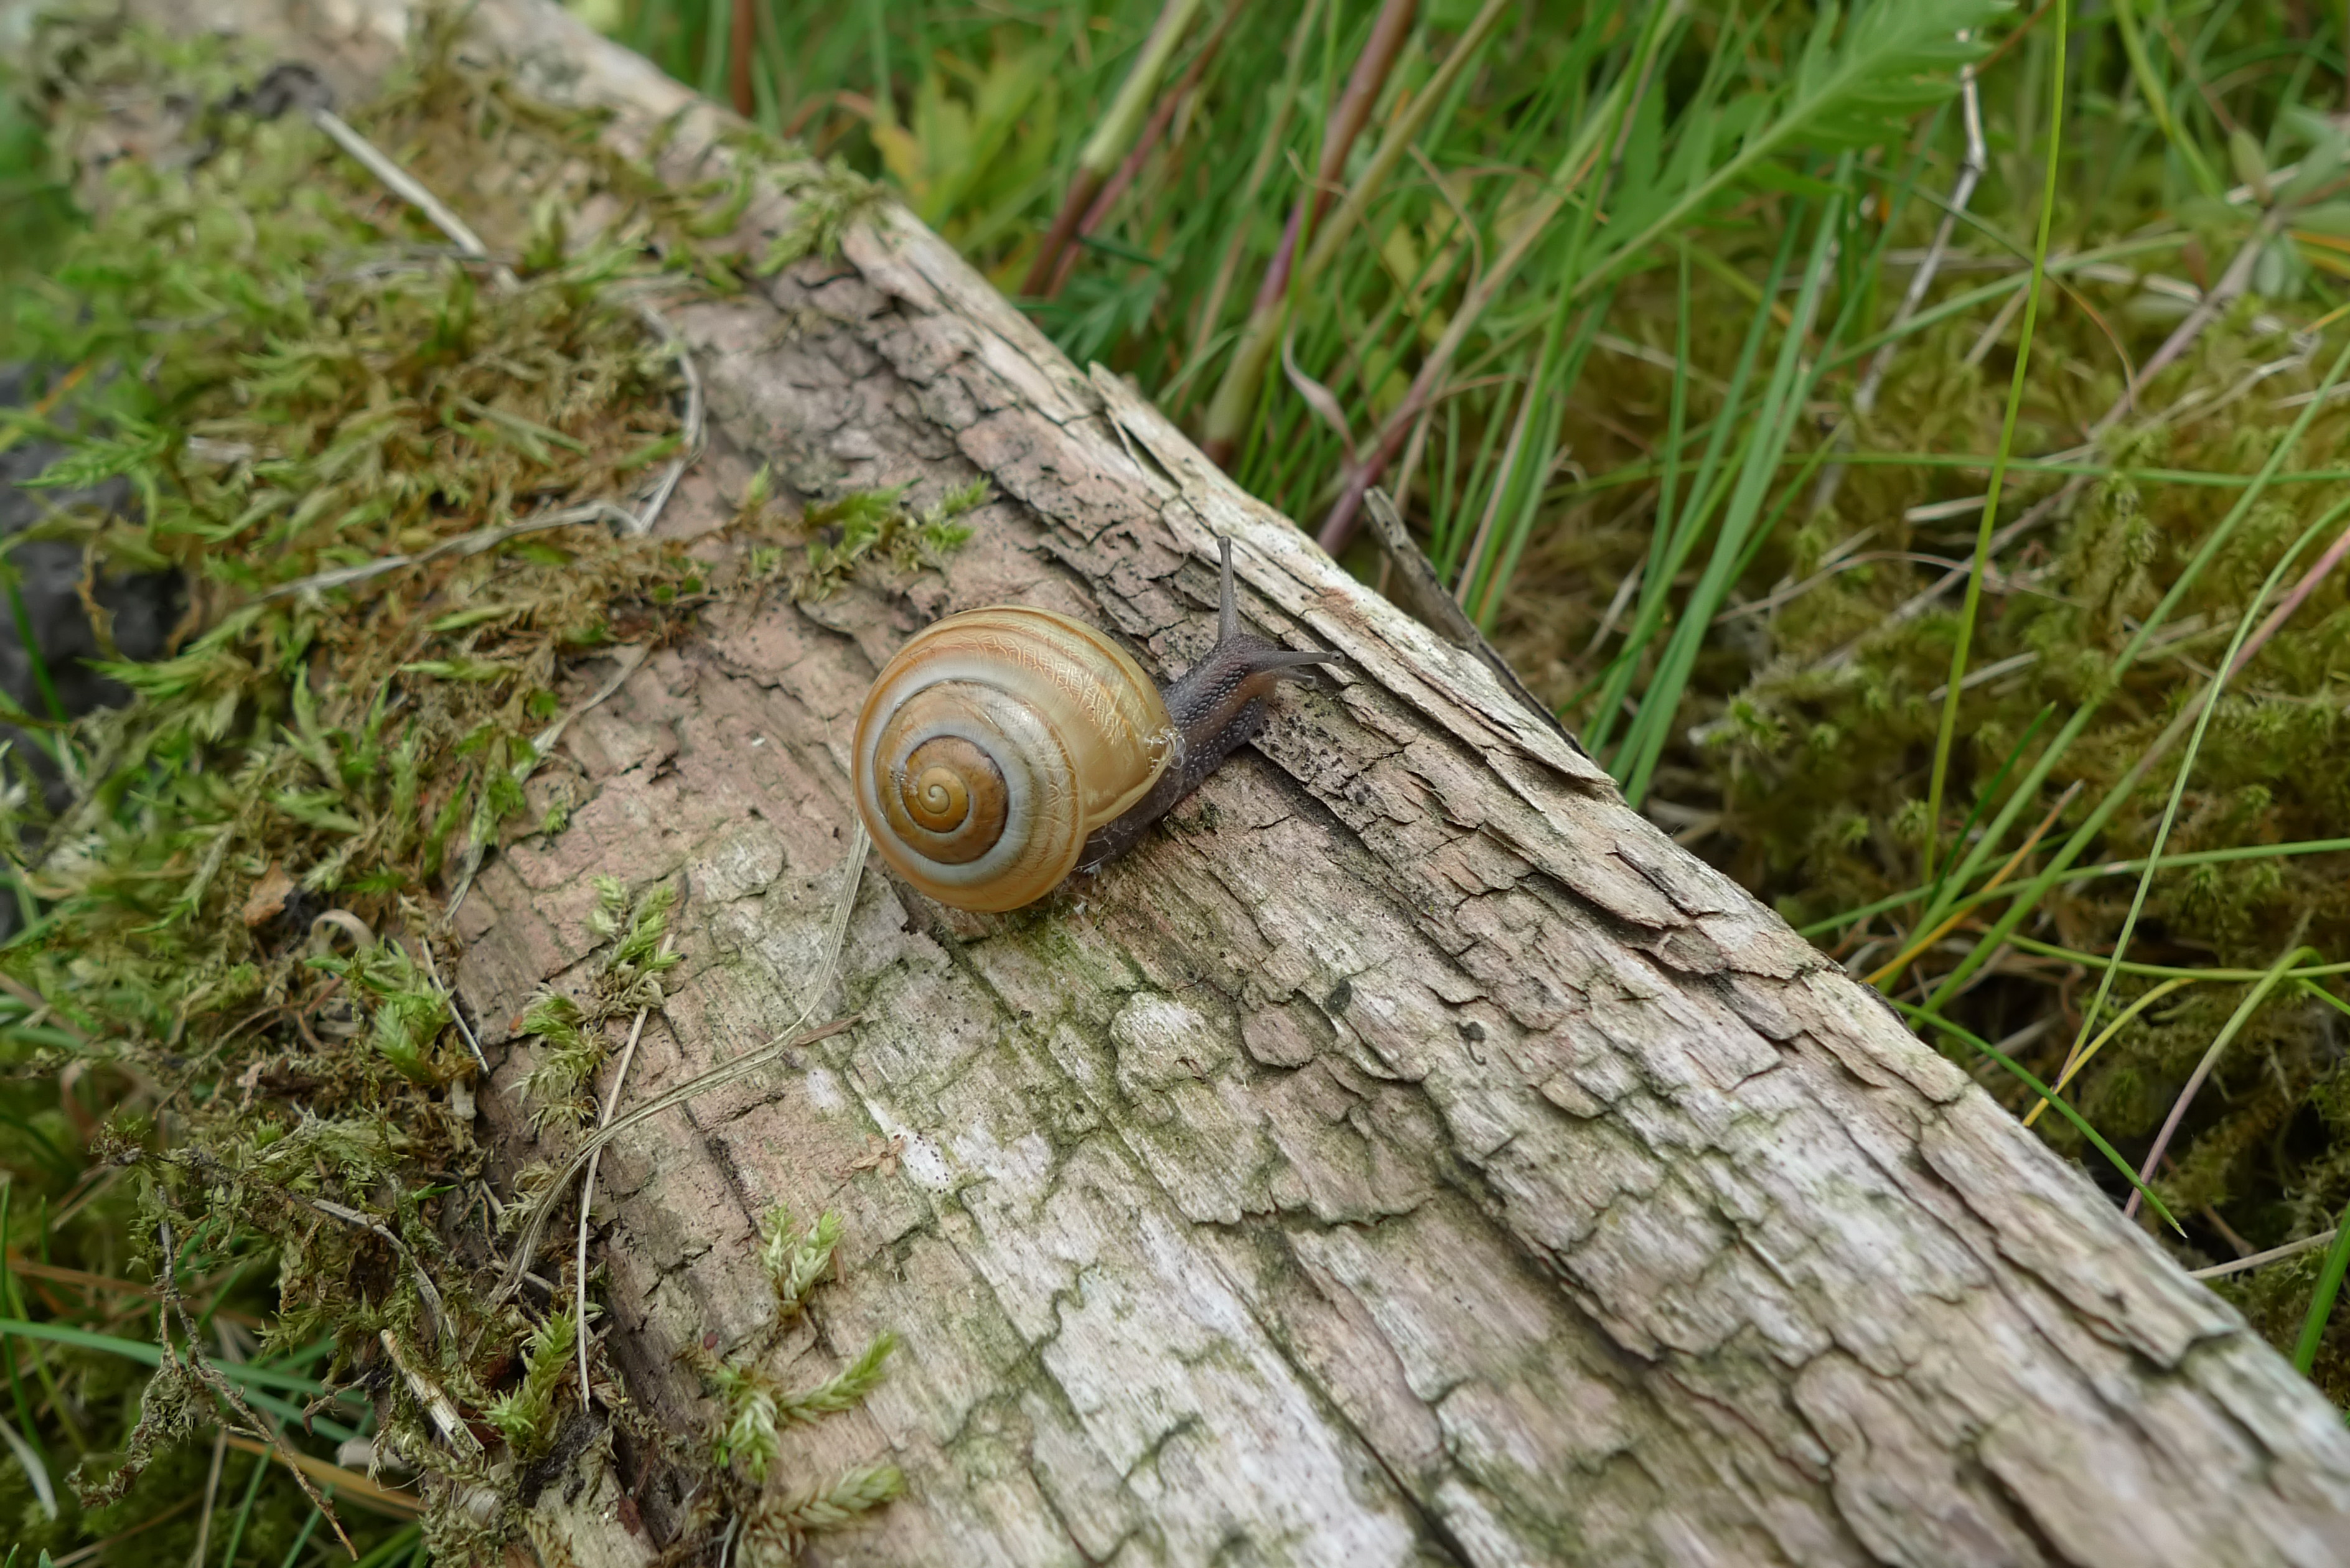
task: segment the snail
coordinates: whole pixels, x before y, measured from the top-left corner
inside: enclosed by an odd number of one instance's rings
[[[1055,612],[1014,605],[951,614],[916,634],[879,672],[862,706],[853,741],[852,782],[858,812],[885,862],[941,904],[985,913],[1014,909],[1042,898],[1080,866],[1089,871],[1128,847],[1238,748],[1262,732],[1274,685],[1338,656],[1321,650],[1290,651],[1241,628],[1234,596],[1230,540],[1223,540],[1219,640],[1206,657],[1162,691],[1130,655],[1099,629]]]

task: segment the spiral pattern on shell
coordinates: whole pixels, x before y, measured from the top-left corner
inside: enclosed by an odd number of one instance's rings
[[[1097,629],[1052,611],[999,606],[946,617],[911,638],[878,676],[858,717],[851,763],[857,808],[878,849],[895,871],[943,904],[980,911],[1009,910],[1039,898],[1069,875],[1090,833],[1128,810],[1156,784],[1172,754],[1172,730],[1159,692],[1132,658]]]

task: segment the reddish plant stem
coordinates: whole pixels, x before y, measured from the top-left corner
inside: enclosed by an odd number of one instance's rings
[[[1298,247],[1310,214],[1317,222],[1338,193],[1348,153],[1369,117],[1417,15],[1417,0],[1386,0],[1340,97],[1326,120],[1315,176],[1293,206],[1280,241],[1261,278],[1251,309],[1251,327],[1262,327],[1282,306],[1289,287]],[[1229,434],[1211,433],[1203,444],[1206,457],[1220,467],[1228,467],[1239,443]],[[1255,384],[1253,374],[1246,388],[1253,396]]]
[[[1241,5],[1228,5],[1182,76],[1159,103],[1136,145],[1086,209],[1071,234],[1063,237],[1061,254],[1044,297],[1055,297],[1066,283],[1079,257],[1081,246],[1072,243],[1094,233],[1107,218],[1118,201],[1133,183],[1148,158],[1162,140],[1180,104],[1198,86],[1231,24],[1240,15]]]
[[[754,50],[757,0],[732,0],[729,64],[730,95],[734,111],[746,119],[754,118],[755,106],[751,63]]]
[[[1365,491],[1378,481],[1401,447],[1411,426],[1438,396],[1442,383],[1471,326],[1477,322],[1573,192],[1596,167],[1604,151],[1611,169],[1619,159],[1630,131],[1632,109],[1627,106],[1611,151],[1593,147],[1579,168],[1560,170],[1562,185],[1539,200],[1496,257],[1489,273],[1474,281],[1445,334],[1422,364],[1400,406],[1389,415],[1360,462],[1343,476],[1340,493],[1316,535],[1321,547],[1335,559],[1352,538]],[[1634,106],[1649,88],[1654,61],[1645,63],[1629,103]]]
[[[1317,543],[1335,558],[1351,540],[1365,492],[1379,480],[1402,446],[1412,422],[1393,419],[1381,431],[1356,470],[1347,475],[1339,496],[1317,535]],[[1406,406],[1415,422],[1433,400],[1433,386],[1429,394],[1414,398],[1408,395]]]
[[[1105,182],[1103,176],[1094,171],[1081,168],[1073,179],[1061,207],[1042,243],[1020,289],[1024,295],[1037,296],[1051,286],[1060,260]]]
[[[1340,493],[1317,535],[1321,547],[1335,558],[1350,542],[1366,489],[1378,483],[1402,447],[1411,427],[1437,398],[1453,360],[1473,323],[1478,320],[1591,167],[1587,162],[1561,188],[1541,201],[1524,218],[1487,274],[1475,281],[1440,343],[1430,352],[1399,408],[1388,417],[1357,465],[1344,475]]]
[[[2138,1176],[2138,1189],[2134,1189],[2123,1209],[2124,1219],[2135,1220],[2146,1184],[2150,1182],[2189,1107],[2211,1075],[2227,1046],[2288,971],[2306,957],[2317,957],[2315,949],[2297,946],[2255,983],[2202,1058],[2177,1098],[2148,1152]]]
[[[2350,551],[2350,531],[2345,531],[2319,558],[2241,647],[2221,675],[2175,722],[2157,743],[2158,751],[2205,706],[2218,701],[2229,680],[2233,680]],[[2199,1065],[2177,1098],[2148,1154],[2140,1180],[2148,1181],[2193,1098],[2209,1077],[2227,1036],[2223,1034]],[[2134,1191],[2125,1209],[2125,1215],[2134,1217],[2140,1195]]]
[[[1287,291],[1292,267],[1310,207],[1315,221],[1324,215],[1341,188],[1340,180],[1353,145],[1367,120],[1417,15],[1417,0],[1386,0],[1350,75],[1347,88],[1326,120],[1321,153],[1314,181],[1293,205],[1280,242],[1264,272],[1253,306],[1254,314],[1276,309]]]
[[[2245,643],[2226,673],[2232,680],[2266,644],[2350,551],[2350,530],[2339,536]]]
[[[1141,104],[1170,61],[1171,53],[1194,17],[1202,0],[1166,0],[1141,52],[1082,152],[1070,185],[1021,286],[1021,293],[1036,296],[1053,286],[1064,254],[1113,170],[1116,151],[1141,116]]]

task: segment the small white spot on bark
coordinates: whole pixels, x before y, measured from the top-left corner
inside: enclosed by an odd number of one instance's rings
[[[915,1184],[933,1192],[944,1192],[953,1186],[952,1169],[943,1152],[933,1142],[919,1134],[907,1132],[899,1157],[901,1168]]]
[[[826,1067],[814,1067],[806,1073],[804,1082],[809,1103],[814,1109],[827,1113],[838,1111],[847,1106],[847,1101],[835,1075]]]

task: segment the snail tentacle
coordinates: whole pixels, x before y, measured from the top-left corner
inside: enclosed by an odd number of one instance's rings
[[[1240,628],[1232,566],[1231,541],[1220,540],[1222,558],[1218,642],[1206,657],[1165,689],[1163,695],[1170,717],[1182,739],[1179,753],[1149,793],[1120,816],[1097,831],[1088,838],[1078,865],[1088,872],[1134,845],[1153,824],[1200,785],[1232,753],[1261,733],[1267,720],[1269,696],[1282,679],[1302,679],[1309,668],[1341,657],[1327,650],[1291,650]]]

